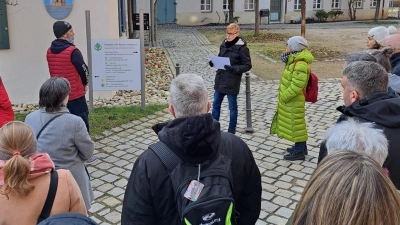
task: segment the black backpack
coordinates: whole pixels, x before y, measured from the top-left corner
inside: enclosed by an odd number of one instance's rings
[[[218,152],[214,158],[196,165],[183,162],[173,151],[169,149],[167,145],[160,141],[148,147],[153,150],[167,169],[173,185],[174,190],[176,207],[182,224],[191,225],[216,225],[221,224],[225,225],[236,224],[235,219],[235,211],[233,182],[232,178],[231,169],[232,148],[230,134],[221,132],[221,141]],[[190,200],[184,196],[189,186],[193,180],[200,181],[204,186],[200,193],[194,201]]]

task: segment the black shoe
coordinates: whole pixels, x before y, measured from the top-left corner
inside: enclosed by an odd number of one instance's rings
[[[90,164],[94,163],[97,159],[97,157],[96,156],[92,156],[92,157],[88,159],[85,163],[86,164]]]
[[[228,134],[229,133],[235,134],[235,131],[228,130]]]
[[[284,159],[289,161],[300,160],[305,160],[305,157],[304,152],[292,152],[290,153],[285,155],[284,158]]]
[[[293,152],[293,146],[291,147],[287,147],[286,151],[289,153]],[[304,152],[305,155],[308,155],[308,151],[307,148]]]

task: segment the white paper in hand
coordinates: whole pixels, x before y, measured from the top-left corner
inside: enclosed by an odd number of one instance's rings
[[[219,69],[223,69],[225,70],[224,66],[226,65],[230,66],[230,61],[228,57],[221,57],[215,56],[211,56],[211,60],[214,66],[214,68]]]

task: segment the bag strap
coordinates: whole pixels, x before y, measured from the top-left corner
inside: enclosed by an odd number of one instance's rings
[[[60,114],[59,114],[50,119],[41,129],[37,135],[36,138],[38,140],[43,130],[54,120],[64,114],[64,113]]]
[[[38,219],[38,223],[39,223],[50,216],[50,214],[54,201],[58,186],[58,174],[56,170],[54,168],[50,173],[50,182],[48,194],[44,205],[40,215]]]
[[[183,161],[166,145],[166,144],[161,141],[158,141],[158,142],[151,145],[149,147],[158,157],[163,164],[164,164],[170,174],[173,170],[174,170],[177,165]],[[231,139],[230,134],[223,132],[221,132],[221,140],[219,148],[219,152],[230,159],[232,159],[232,143]]]
[[[149,147],[158,157],[161,161],[166,167],[169,173],[171,173],[180,162],[182,162],[182,161],[166,144],[161,141],[158,141],[158,142],[151,145]]]

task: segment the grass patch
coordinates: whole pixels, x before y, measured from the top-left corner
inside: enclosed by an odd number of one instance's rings
[[[361,24],[377,25],[395,24],[398,24],[398,22],[394,21],[390,21],[380,20],[376,21],[376,22],[372,20],[373,21],[363,21],[357,22]]]
[[[139,106],[115,107],[108,107],[94,108],[93,112],[89,114],[90,134],[91,138],[95,139],[96,136],[103,135],[103,132],[127,123],[134,120],[154,114],[156,112],[167,108],[168,106],[166,103],[161,105],[147,105],[144,110]],[[23,114],[15,113],[15,120],[24,121],[27,114]]]

